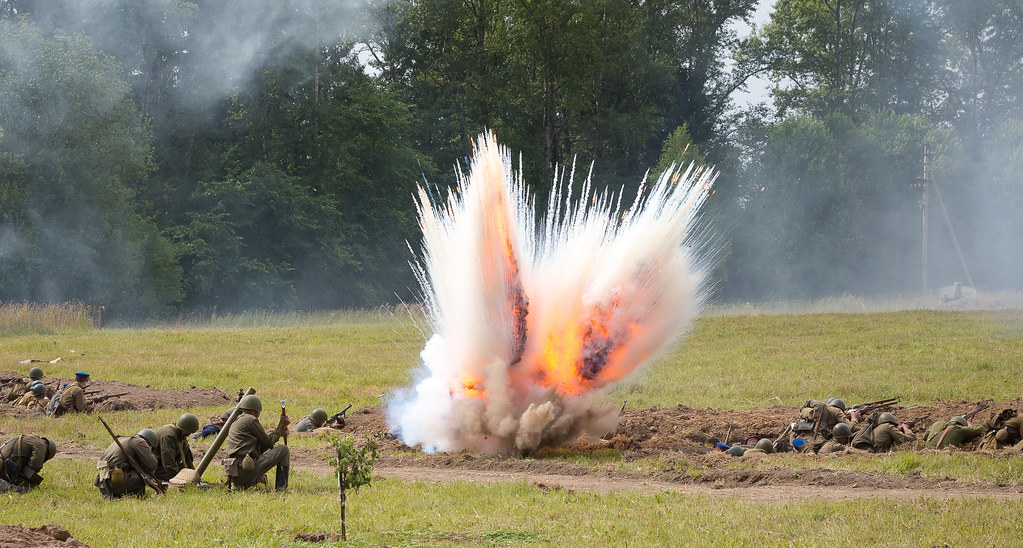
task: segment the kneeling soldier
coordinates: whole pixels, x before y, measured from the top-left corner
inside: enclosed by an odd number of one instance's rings
[[[0,493],[8,491],[25,492],[38,486],[44,479],[39,475],[45,462],[53,458],[56,453],[56,444],[51,440],[27,434],[8,439],[0,447]]]
[[[166,481],[176,476],[182,468],[194,468],[193,454],[187,441],[188,435],[195,433],[199,427],[198,417],[190,413],[184,413],[175,424],[167,424],[156,430],[157,442],[156,456],[159,462],[155,474],[157,480]]]
[[[237,407],[242,411],[231,427],[225,442],[224,450],[228,457],[225,461],[225,473],[229,478],[230,483],[241,488],[247,488],[257,484],[270,469],[276,467],[275,490],[282,491],[287,489],[290,461],[289,450],[286,445],[274,446],[286,430],[291,420],[283,413],[276,428],[268,434],[258,420],[262,407],[261,401],[256,395],[247,395],[242,398]]]
[[[147,428],[142,430],[135,436],[118,438],[124,451],[114,442],[107,448],[97,465],[99,472],[94,482],[104,498],[117,498],[127,496],[144,496],[146,484],[144,479],[134,468],[130,462],[129,455],[146,474],[154,475],[157,465],[157,459],[153,452],[158,440],[155,430]]]

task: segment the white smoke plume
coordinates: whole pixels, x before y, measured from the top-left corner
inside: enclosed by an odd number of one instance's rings
[[[468,176],[459,173],[458,189],[444,201],[434,201],[422,187],[417,207],[424,238],[422,262],[414,266],[425,295],[432,336],[423,349],[420,377],[411,388],[397,392],[387,410],[392,429],[408,445],[421,445],[427,451],[455,451],[465,449],[504,454],[526,453],[542,446],[557,446],[585,434],[600,436],[617,427],[618,408],[598,403],[610,388],[660,352],[689,328],[701,308],[705,271],[690,249],[694,224],[716,175],[711,170],[690,166],[682,172],[671,168],[650,188],[643,187],[632,206],[622,210],[619,197],[592,193],[588,179],[577,203],[564,190],[553,192],[543,219],[536,219],[523,182],[512,173],[510,155],[490,134],[480,135]]]

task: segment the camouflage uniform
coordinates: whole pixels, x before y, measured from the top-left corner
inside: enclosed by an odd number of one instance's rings
[[[247,488],[257,484],[271,468],[277,467],[277,486],[281,489],[286,488],[290,459],[288,447],[284,445],[274,446],[283,433],[279,428],[268,434],[256,417],[243,411],[229,429],[224,446],[225,453],[237,462],[237,475],[231,479],[238,487]],[[249,472],[244,471],[240,463],[249,455],[254,461],[254,469]]]
[[[46,440],[35,435],[25,434],[5,441],[0,447],[0,493],[12,490],[24,491],[36,487],[42,482],[43,478],[39,475],[47,458],[48,445]],[[10,458],[19,468],[16,477],[9,477],[6,462]]]
[[[37,396],[31,392],[27,392],[17,403],[17,406],[25,407],[31,410],[36,410],[45,411],[50,399],[44,395],[42,396]]]
[[[158,462],[157,468],[154,475],[158,480],[166,481],[174,477],[182,468],[194,468],[193,454],[187,441],[187,436],[184,431],[179,428],[174,424],[168,424],[156,429],[158,444],[155,452]]]
[[[126,495],[137,496],[143,496],[145,492],[146,482],[134,469],[125,455],[114,441],[112,442],[98,462],[97,468],[99,472],[93,483],[99,489],[104,498],[118,498]],[[137,435],[130,437],[119,437],[120,442],[124,449],[135,461],[143,471],[150,475],[155,473],[158,462],[152,448],[144,438]],[[113,469],[120,469],[124,480],[117,484],[112,481],[111,474],[118,475]]]
[[[978,425],[963,427],[963,426],[945,421],[938,421],[931,425],[928,429],[925,435],[925,440],[927,448],[935,448],[940,449],[958,445],[964,442],[980,437],[986,432],[987,428],[982,425]],[[944,432],[948,429],[947,434]]]

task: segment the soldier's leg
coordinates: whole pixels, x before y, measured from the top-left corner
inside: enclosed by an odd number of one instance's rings
[[[290,456],[289,447],[282,445],[278,445],[264,453],[256,460],[254,473],[256,477],[260,477],[274,467],[278,468],[276,471],[275,490],[282,490],[287,488],[290,462]]]

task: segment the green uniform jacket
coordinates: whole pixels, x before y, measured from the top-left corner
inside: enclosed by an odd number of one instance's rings
[[[126,452],[131,456],[144,472],[150,475],[154,474],[157,467],[157,459],[147,441],[137,435],[130,437],[118,437]],[[106,450],[100,460],[107,462],[108,468],[119,468],[127,470],[133,470],[132,466],[116,443],[112,442]]]
[[[74,383],[67,386],[62,393],[60,397],[59,403],[67,407],[67,411],[87,412],[87,408],[84,391],[79,385]]]
[[[158,441],[156,452],[158,464],[155,474],[156,479],[165,481],[171,479],[183,468],[193,468],[193,456],[185,434],[173,424],[167,424],[156,430]]]
[[[954,424],[942,440],[942,434],[949,425],[948,421],[938,421],[929,427],[925,437],[927,447],[932,448],[945,448],[952,445],[958,445],[966,441],[982,436],[987,430],[985,426],[981,425],[977,425],[965,427]],[[937,444],[941,440],[940,446]]]
[[[28,387],[33,380],[28,377],[14,380],[4,388],[4,395],[2,401],[11,402],[18,401],[25,393],[29,392]]]
[[[18,401],[17,406],[26,407],[31,410],[34,409],[45,411],[46,408],[50,400],[45,395],[41,396],[37,396],[30,392],[24,395],[21,400]]]
[[[294,430],[298,432],[306,432],[314,430],[317,426],[313,422],[310,416],[307,415],[300,420],[295,427]]]
[[[875,427],[873,433],[873,452],[884,452],[889,450],[896,444],[915,441],[916,437],[913,433],[906,434],[896,426],[889,423],[883,423]]]
[[[235,421],[231,427],[224,445],[224,452],[231,457],[242,457],[253,453],[260,454],[272,448],[279,438],[281,433],[276,430],[269,435],[256,417],[247,413],[242,413]]]
[[[4,443],[0,453],[0,462],[4,459],[11,459],[16,461],[23,467],[31,468],[37,474],[41,471],[46,460],[47,444],[45,440],[34,435],[27,434],[20,437],[20,446],[18,437],[12,438]]]
[[[843,452],[846,450],[846,445],[839,443],[833,439],[828,441],[818,450],[818,454],[827,454]]]

